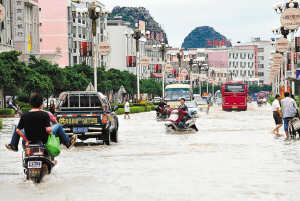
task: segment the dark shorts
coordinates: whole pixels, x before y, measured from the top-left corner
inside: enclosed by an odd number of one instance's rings
[[[125,114],[129,114],[129,112],[125,112]]]
[[[277,125],[280,124],[284,124],[283,123],[282,119],[277,111],[273,111],[273,117],[275,121],[276,126]]]

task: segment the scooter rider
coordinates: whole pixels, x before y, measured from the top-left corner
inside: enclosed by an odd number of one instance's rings
[[[183,98],[181,98],[181,103],[179,107],[177,108],[182,110],[185,111],[185,115],[184,116],[190,117],[188,110],[188,108],[185,104],[185,99]]]
[[[158,108],[160,109],[164,109],[164,106],[167,105],[165,102],[164,103],[162,98],[160,98],[160,102],[158,104]]]

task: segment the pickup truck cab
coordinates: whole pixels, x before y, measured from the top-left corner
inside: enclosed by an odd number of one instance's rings
[[[57,101],[55,116],[57,120],[61,125],[68,136],[72,136],[73,134],[77,134],[78,139],[85,140],[91,138],[95,138],[98,140],[103,140],[105,144],[110,145],[111,141],[118,143],[118,126],[119,128],[118,118],[115,112],[118,108],[118,106],[114,106],[114,108],[112,108],[106,96],[99,92],[89,91],[67,91],[61,93]]]

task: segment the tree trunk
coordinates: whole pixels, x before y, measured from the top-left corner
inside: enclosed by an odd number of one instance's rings
[[[6,85],[4,85],[3,90],[3,97],[4,103],[3,104],[3,108],[6,108]]]
[[[48,98],[49,100],[48,89],[47,92],[47,104],[46,108],[48,108]]]

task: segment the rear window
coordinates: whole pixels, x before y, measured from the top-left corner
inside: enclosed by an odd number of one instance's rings
[[[239,92],[241,93],[245,92],[245,85],[225,85],[225,92]]]
[[[69,94],[65,94],[61,96],[59,102],[58,107],[68,107],[68,99],[70,102],[70,107],[101,107],[102,105],[97,95],[95,94],[73,94],[67,95]],[[79,98],[80,96],[80,100]]]

